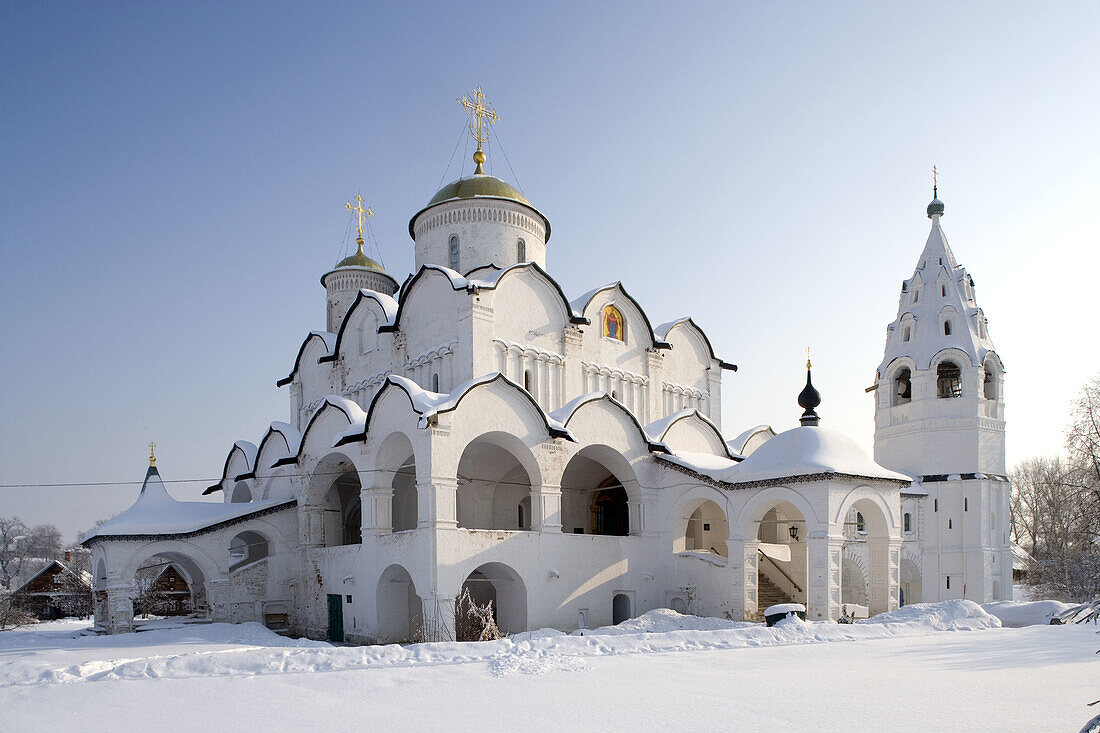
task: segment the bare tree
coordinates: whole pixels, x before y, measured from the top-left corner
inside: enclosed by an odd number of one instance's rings
[[[1100,378],[1094,378],[1083,389],[1072,409],[1066,435],[1067,460],[1045,457],[1027,459],[1012,470],[1013,491],[1011,516],[1014,539],[1037,559],[1038,565],[1028,574],[1027,582],[1046,596],[1074,602],[1084,602],[1100,599]]]
[[[30,528],[18,517],[0,517],[0,588],[9,589],[53,559],[62,559],[63,549],[60,532],[56,526],[45,524]]]
[[[32,556],[33,544],[31,538],[31,530],[22,520],[17,517],[8,518],[0,516],[0,588],[11,590],[13,581],[22,574],[28,558]]]

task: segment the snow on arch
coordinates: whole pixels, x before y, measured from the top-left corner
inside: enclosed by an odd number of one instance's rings
[[[358,325],[364,316],[366,312],[370,312],[377,320],[379,332],[394,323],[398,309],[398,302],[391,296],[368,289],[360,289],[354,301],[345,314],[344,318],[339,327],[330,353],[322,357],[319,361],[335,361],[347,348],[345,341],[349,337],[345,335],[350,327],[353,333],[358,331]]]
[[[647,425],[645,431],[651,441],[665,444],[673,451],[685,451],[697,453],[709,453],[731,459],[735,458],[718,429],[711,420],[695,409],[684,409]]]
[[[333,447],[335,436],[339,435],[350,425],[354,425],[364,420],[365,414],[358,404],[344,397],[330,394],[326,396],[311,416],[303,433],[299,448],[293,459],[284,459],[277,462],[275,466],[296,463],[306,453],[323,454]]]
[[[325,331],[311,331],[304,340],[299,350],[292,368],[288,376],[277,381],[276,385],[282,387],[292,382],[300,370],[303,363],[303,357],[309,363],[311,356],[315,361],[333,352],[336,342],[336,334]]]
[[[473,391],[491,385],[497,385],[513,392],[532,408],[550,436],[573,440],[572,436],[564,426],[541,409],[528,392],[499,372],[493,373],[467,381],[448,394],[435,393],[424,389],[410,379],[396,375],[389,375],[372,400],[371,404],[361,420],[337,436],[334,445],[338,447],[347,443],[366,439],[372,424],[375,410],[385,396],[396,390],[404,393],[412,411],[417,417],[417,428],[426,429],[434,416],[455,411],[467,395]]]
[[[776,436],[776,432],[770,425],[760,424],[743,432],[728,442],[727,446],[734,455],[746,457],[768,440]]]
[[[637,343],[659,349],[671,349],[669,344],[658,338],[646,313],[640,305],[622,286],[620,280],[594,289],[571,301],[571,307],[575,315],[582,317],[591,323],[599,323],[600,319],[589,316],[588,312],[595,302],[600,310],[609,303],[615,305],[621,312],[625,306],[628,311],[633,311],[633,317],[628,313],[623,314],[627,322],[625,332],[628,339],[636,340]],[[611,290],[620,297],[617,298],[597,299],[597,295]],[[644,336],[637,338],[638,331],[644,331]]]
[[[655,335],[658,340],[667,342],[676,350],[672,335],[673,331],[685,333],[689,339],[695,340],[711,360],[718,362],[720,368],[737,372],[737,366],[721,359],[717,356],[707,335],[689,315],[659,325],[655,330]]]
[[[616,422],[621,425],[624,439],[624,446],[629,446],[633,449],[654,452],[671,453],[667,446],[651,438],[632,412],[605,392],[594,392],[575,398],[550,414],[550,417],[561,423],[565,428],[583,433],[592,431],[595,442],[602,442],[606,438],[597,430],[590,430],[590,426],[583,414],[596,410],[606,411],[615,417]]]
[[[474,292],[476,286],[469,280],[456,271],[440,265],[430,264],[425,264],[414,274],[407,279],[400,289],[397,308],[391,323],[385,326],[380,327],[379,332],[396,331],[400,330],[401,320],[409,307],[410,301],[417,291],[427,286],[421,283],[441,280],[448,283],[452,292],[465,291],[469,293]],[[432,307],[438,309],[438,304]]]

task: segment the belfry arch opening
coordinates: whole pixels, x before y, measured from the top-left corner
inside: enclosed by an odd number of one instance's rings
[[[960,369],[956,363],[952,361],[944,361],[937,366],[937,398],[953,398],[960,397],[962,393],[961,373]]]
[[[994,400],[998,399],[998,371],[995,365],[992,361],[987,361],[984,366],[983,373],[983,397],[988,400]]]
[[[895,375],[893,382],[893,389],[892,393],[893,405],[896,406],[909,403],[912,398],[912,389],[911,372],[908,367],[902,367]]]
[[[634,487],[633,474],[625,458],[611,449],[603,446],[589,446],[576,454],[568,463],[562,477],[562,511],[563,533],[626,536],[631,534],[630,501],[627,486]]]
[[[479,437],[467,445],[459,462],[457,480],[457,519],[459,527],[468,529],[517,530],[530,529],[530,499],[532,487],[532,473],[523,463],[534,464],[526,446],[516,437],[502,433],[490,433]]]
[[[673,553],[692,552],[700,552],[709,553],[723,557],[729,557],[726,541],[728,534],[728,525],[725,513],[717,503],[709,499],[689,503],[680,510],[677,525],[677,532],[673,544]]]
[[[492,602],[493,617],[502,634],[514,634],[527,630],[527,592],[523,580],[515,570],[501,563],[492,562],[481,565],[467,576],[460,589],[459,598],[468,592],[472,602],[481,607]],[[456,607],[456,637],[458,641],[476,641],[481,630],[480,625],[465,615],[466,609]]]

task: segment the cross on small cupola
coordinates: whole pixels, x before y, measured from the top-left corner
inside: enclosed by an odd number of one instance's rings
[[[484,175],[483,164],[487,158],[481,146],[489,140],[489,126],[500,120],[499,116],[488,104],[480,86],[474,92],[457,100],[470,118],[469,125],[470,134],[477,143],[477,148],[472,158],[476,164],[475,175]]]
[[[150,451],[149,459],[150,467],[156,467],[156,463],[155,450],[156,445],[155,442],[151,442],[147,445],[149,445]]]
[[[934,164],[932,168],[933,178],[933,200],[928,204],[927,211],[927,216],[935,221],[944,214],[945,208],[943,202],[938,199],[938,169]]]
[[[810,350],[807,346],[807,360],[806,364],[807,374],[806,384],[804,388],[798,396],[798,405],[805,409],[800,419],[801,426],[818,426],[820,419],[814,409],[821,404],[821,398],[820,394],[812,384],[811,375],[811,369]]]

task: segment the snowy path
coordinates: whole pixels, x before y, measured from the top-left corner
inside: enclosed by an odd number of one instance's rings
[[[0,634],[0,730],[145,730],[153,720],[159,732],[212,726],[243,730],[364,729],[381,725],[446,727],[450,730],[651,730],[706,726],[719,730],[1029,730],[1076,732],[1090,715],[1084,703],[1100,697],[1100,638],[1091,626],[942,631],[908,625],[791,625],[777,630],[754,626],[704,631],[538,638],[519,643],[338,648],[314,642],[282,640],[259,627],[215,625],[116,637],[69,638],[72,632]]]

